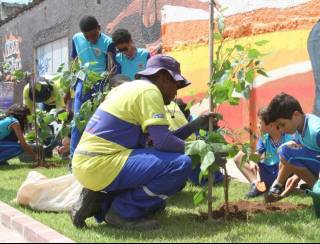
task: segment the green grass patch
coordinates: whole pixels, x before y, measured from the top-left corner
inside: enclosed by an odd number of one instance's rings
[[[141,233],[121,231],[110,227],[105,224],[96,224],[93,218],[88,221],[89,229],[83,230],[79,230],[73,227],[67,213],[56,214],[52,213],[36,212],[16,205],[11,201],[15,198],[17,190],[25,179],[28,173],[32,170],[30,166],[25,164],[20,164],[18,160],[11,160],[10,166],[0,168],[0,200],[15,207],[26,214],[43,223],[72,239],[78,242],[168,242],[281,242],[292,242],[296,243],[307,242],[320,242],[320,222],[315,216],[313,211],[311,199],[300,196],[293,196],[284,200],[297,204],[302,203],[311,206],[303,210],[299,210],[285,214],[276,213],[266,214],[256,214],[248,223],[240,222],[221,223],[211,222],[202,222],[198,220],[197,216],[200,210],[205,210],[207,206],[194,207],[192,200],[194,194],[198,188],[189,185],[180,193],[169,199],[166,211],[156,216],[161,222],[162,228],[156,231]],[[231,202],[242,199],[250,186],[236,182],[231,182],[230,194]],[[48,177],[56,177],[67,174],[67,163],[60,163],[60,167],[52,169],[38,169],[36,170]],[[216,209],[223,201],[223,189],[222,185],[217,185],[214,190],[215,201],[214,206]]]

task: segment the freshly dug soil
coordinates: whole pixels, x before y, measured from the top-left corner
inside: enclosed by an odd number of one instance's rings
[[[40,165],[37,163],[33,164],[31,168],[35,169],[36,168],[44,168],[48,169],[53,168],[58,168],[59,166],[59,165],[53,162],[49,162],[51,163],[44,163]]]
[[[278,212],[283,213],[287,213],[287,212],[306,208],[309,206],[302,204],[296,205],[291,203],[279,202],[271,204],[266,204],[263,202],[253,202],[241,200],[243,201],[233,202],[229,204],[229,217],[226,219],[230,221],[236,220],[234,221],[248,221],[252,215],[252,214],[261,213]],[[226,207],[224,203],[218,210],[213,212],[214,219],[225,219]],[[208,220],[208,213],[200,213],[202,220]]]

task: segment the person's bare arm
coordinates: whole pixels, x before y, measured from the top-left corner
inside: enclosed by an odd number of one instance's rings
[[[107,33],[111,33],[118,24],[124,19],[138,12],[139,12],[140,8],[140,1],[142,0],[135,0],[125,8],[115,19],[108,23],[107,28],[106,26],[106,31]]]
[[[31,147],[27,144],[24,138],[22,130],[20,124],[16,123],[11,126],[11,127],[15,133],[23,149],[32,156],[35,161],[37,160],[37,156],[33,151]]]

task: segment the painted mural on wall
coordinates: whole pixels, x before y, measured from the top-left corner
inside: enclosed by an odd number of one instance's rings
[[[9,35],[5,37],[5,40],[3,52],[3,58],[4,62],[9,64],[12,70],[13,69],[21,69],[22,67],[21,58],[20,45],[22,40],[21,37],[13,35],[14,34],[9,34]]]
[[[14,83],[12,82],[0,82],[0,112],[4,112],[13,104],[14,100]]]
[[[202,1],[194,0],[133,0],[129,5],[125,6],[117,17],[107,24],[105,30],[108,34],[112,33],[122,21],[135,15],[139,13],[139,19],[140,19],[138,28],[141,33],[144,42],[149,49],[153,52],[159,52],[162,46],[162,39],[164,34],[163,23],[165,15],[164,10],[165,6],[170,5],[196,9],[208,10],[208,4]]]
[[[243,102],[240,113],[238,108],[224,107],[223,111],[226,120],[231,122],[228,126],[235,128],[242,124],[255,126],[256,113],[259,107],[267,105],[273,96],[281,92],[286,92],[295,96],[300,100],[306,112],[311,112],[315,97],[315,90],[314,79],[307,49],[307,42],[310,31],[320,17],[320,0],[219,0],[222,8],[227,7],[226,14],[227,35],[241,43],[253,43],[259,40],[266,40],[270,42],[262,50],[270,55],[265,56],[264,61],[269,74],[269,78],[257,77],[250,103]],[[141,28],[147,47],[161,45],[164,52],[174,57],[181,62],[182,69],[185,75],[194,84],[181,92],[180,96],[188,99],[191,94],[201,100],[207,88],[209,60],[208,39],[209,20],[208,1],[204,0],[171,0],[144,0],[133,0],[114,20],[107,24],[106,30],[109,34],[120,22],[133,15],[138,13],[141,18]],[[202,107],[196,107],[194,111],[201,112],[207,109],[206,103],[202,103]],[[154,30],[149,32],[145,30]]]

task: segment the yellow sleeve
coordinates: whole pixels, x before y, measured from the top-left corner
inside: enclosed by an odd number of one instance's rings
[[[54,83],[53,88],[53,95],[55,99],[56,110],[57,109],[64,108],[65,106],[64,100],[63,98],[63,94],[61,90],[59,85],[56,83]]]
[[[28,83],[24,88],[23,93],[23,104],[27,106],[30,111],[34,110],[33,109],[33,103],[29,96],[29,92],[30,88]]]
[[[139,104],[139,111],[138,116],[143,132],[146,133],[149,126],[158,125],[169,125],[169,123],[166,118],[166,114],[165,110],[164,103],[161,93],[158,91],[153,89],[149,89],[140,95],[138,100]]]

